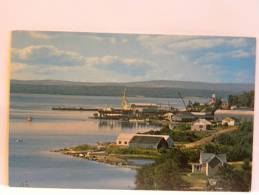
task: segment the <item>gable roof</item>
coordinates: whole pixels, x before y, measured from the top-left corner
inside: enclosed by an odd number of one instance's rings
[[[226,158],[226,154],[219,154],[209,153],[205,153],[201,152],[200,155],[200,163],[207,163],[211,161],[214,157],[217,157],[222,163],[226,163],[227,162]]]
[[[172,141],[172,138],[168,135],[152,135],[148,134],[136,133],[120,133],[117,138],[118,139],[124,139],[122,140],[126,139],[129,140],[133,138],[134,136],[138,136],[153,137],[159,137],[164,138],[167,142],[170,138]]]
[[[189,112],[180,112],[174,115],[175,116],[183,118],[197,118],[195,115]]]
[[[135,134],[129,133],[120,133],[117,138],[117,140],[131,140],[134,135],[135,137]]]
[[[135,143],[140,144],[150,144],[157,145],[159,144],[161,140],[166,140],[162,137],[158,137],[148,136],[141,136],[137,135],[139,136],[135,136],[130,140],[130,144],[134,144],[132,143],[137,144]]]
[[[236,119],[229,117],[227,117],[222,120],[228,122],[235,121],[236,121]]]
[[[199,119],[195,121],[194,124],[200,124],[211,125],[213,124],[209,121],[205,119]]]

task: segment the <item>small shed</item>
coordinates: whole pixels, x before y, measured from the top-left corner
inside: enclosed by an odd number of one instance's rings
[[[192,173],[203,173],[207,175],[207,176],[211,176],[215,175],[220,167],[227,163],[226,156],[226,154],[222,154],[206,153],[201,152],[200,154],[200,158],[199,163],[193,163],[192,166]]]
[[[205,131],[211,128],[212,123],[209,121],[205,119],[199,119],[193,123],[191,127],[191,130],[194,131]]]
[[[147,136],[134,136],[129,143],[129,147],[132,148],[136,148],[153,149],[167,149],[169,147],[167,142],[163,137]]]

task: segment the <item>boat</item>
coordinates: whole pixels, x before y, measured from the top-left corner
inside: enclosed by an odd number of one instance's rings
[[[33,120],[31,116],[28,116],[27,119],[27,121],[31,122]]]
[[[15,140],[18,144],[19,143],[23,142],[23,139],[22,138],[18,138]]]

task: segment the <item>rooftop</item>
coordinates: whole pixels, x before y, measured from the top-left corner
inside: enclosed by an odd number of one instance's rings
[[[155,145],[159,144],[159,142],[163,139],[164,139],[163,137],[159,137],[147,136],[135,136],[131,139],[130,144],[134,143],[149,144],[157,144]]]
[[[209,121],[205,119],[199,119],[195,121],[194,124],[203,124],[209,125],[213,124]]]
[[[254,115],[254,111],[252,110],[223,110],[219,109],[217,110],[216,110],[214,114],[233,114],[248,115]]]
[[[206,153],[202,153],[204,152],[200,153],[200,159],[201,163],[206,163],[213,159],[215,157],[216,157],[224,163],[228,162],[227,161],[226,158],[226,154],[222,154]]]

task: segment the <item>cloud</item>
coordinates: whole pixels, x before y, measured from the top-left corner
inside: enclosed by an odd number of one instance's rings
[[[40,40],[30,39],[31,43],[21,36],[28,38],[28,34],[24,34],[17,36],[12,53],[13,70],[16,77],[29,79],[33,78],[92,81],[134,81],[158,79],[221,82],[228,82],[235,81],[236,78],[245,79],[235,73],[244,70],[249,64],[249,69],[255,65],[251,64],[255,55],[255,40],[245,38],[188,36],[140,35],[119,35],[87,33],[76,33],[44,32],[41,34],[36,34]],[[252,82],[254,78],[252,71],[248,71],[247,76]],[[50,37],[44,37],[45,34]]]
[[[239,49],[223,52],[206,52],[202,55],[194,59],[194,63],[198,64],[211,63],[215,63],[224,60],[238,59],[249,58],[255,56],[255,48],[247,48],[246,50],[244,49]]]
[[[99,57],[90,57],[86,58],[86,63],[99,69],[115,72],[127,75],[141,75],[146,74],[146,73],[152,65],[153,64],[152,62],[136,58],[122,58],[118,56],[103,56]]]
[[[29,36],[34,39],[38,39],[47,40],[51,38],[51,36],[41,32],[31,31],[32,32],[28,32]]]
[[[93,72],[97,75],[103,75],[99,73],[102,72],[104,77],[108,73],[118,77],[119,73],[121,75],[135,77],[144,75],[150,70],[153,63],[149,61],[138,58],[126,58],[118,56],[113,55],[97,56],[89,56],[85,57],[78,53],[73,52],[69,51],[61,50],[51,45],[34,45],[23,48],[13,48],[12,51],[13,75],[17,76],[21,72],[33,72],[36,74],[49,76],[56,75],[57,70],[61,74],[72,74],[79,75],[77,74],[80,70],[87,70],[88,73]],[[20,78],[22,76],[18,76]]]
[[[12,51],[12,62],[15,63],[35,64],[50,65],[72,66],[77,65],[81,65],[85,63],[85,61],[84,57],[77,53],[68,51],[61,50],[51,45],[33,45],[21,49],[17,48],[13,48]]]
[[[16,63],[12,64],[12,70],[11,68],[12,73],[15,73],[23,70],[27,68],[28,65],[19,63]]]
[[[216,47],[217,47],[225,43],[225,40],[220,38],[214,39],[205,39],[200,38],[196,39],[192,39],[175,42],[172,43],[168,45],[168,49],[172,49],[174,51],[178,51],[180,52],[185,51],[189,51],[205,49]]]
[[[237,48],[244,47],[248,46],[250,43],[250,39],[244,38],[234,38],[212,37],[204,37],[196,36],[198,37],[192,36],[171,36],[151,35],[140,35],[137,39],[141,45],[150,50],[154,54],[161,54],[170,55],[178,53],[187,52],[191,52],[211,49],[224,46],[227,47]]]
[[[247,50],[246,51],[241,49],[239,50],[235,50],[229,53],[229,56],[233,58],[245,58],[253,56],[255,56],[255,48],[251,48],[253,49]]]
[[[124,38],[120,40],[122,41],[121,42],[125,44],[128,43],[128,39]]]

